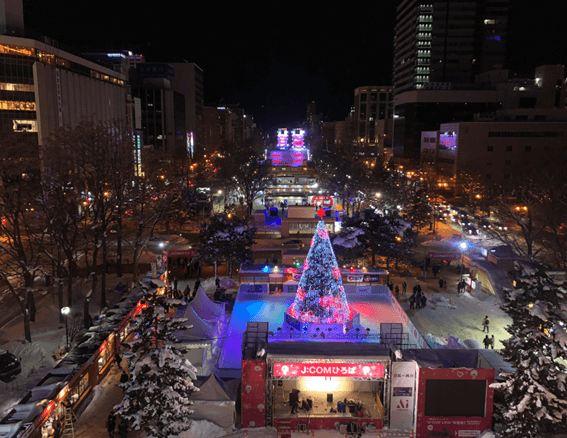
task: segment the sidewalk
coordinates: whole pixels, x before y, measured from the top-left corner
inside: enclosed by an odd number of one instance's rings
[[[402,307],[420,333],[424,336],[428,334],[443,342],[451,335],[456,337],[463,341],[470,339],[476,341],[483,348],[482,341],[487,334],[483,332],[482,321],[485,315],[489,316],[490,322],[490,336],[495,335],[495,349],[503,348],[501,341],[510,337],[505,328],[511,321],[508,315],[499,308],[500,301],[499,297],[483,292],[471,294],[467,293],[457,294],[457,285],[461,278],[456,269],[456,262],[452,261],[453,266],[445,267],[435,277],[429,268],[426,279],[419,278],[415,275],[410,277],[390,277],[390,281],[399,286],[400,292],[398,299]],[[414,286],[419,283],[422,287],[422,293],[425,292],[428,300],[425,308],[410,310],[409,300]],[[434,304],[432,298],[442,297],[455,303],[455,308],[445,307]],[[447,280],[447,290],[439,289],[439,278]],[[402,280],[407,282],[406,295],[402,294]]]

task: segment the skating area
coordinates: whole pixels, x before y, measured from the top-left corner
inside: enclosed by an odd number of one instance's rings
[[[241,287],[237,296],[225,336],[217,368],[224,369],[237,369],[241,367],[243,335],[246,329],[247,322],[268,322],[270,331],[281,340],[287,336],[283,334],[284,329],[284,314],[295,298],[295,294],[282,294],[276,295],[245,293],[245,288]],[[376,337],[380,332],[380,323],[402,323],[404,333],[408,333],[410,329],[407,318],[386,286],[373,286],[371,294],[347,294],[349,303],[360,315],[360,331],[358,332],[361,342],[380,342]],[[290,337],[295,341],[306,340],[312,341],[312,339],[300,338],[298,332],[292,333]],[[363,335],[367,333],[371,335],[367,339],[363,339]],[[356,342],[356,334],[352,333],[353,338]],[[366,329],[370,329],[369,333]]]

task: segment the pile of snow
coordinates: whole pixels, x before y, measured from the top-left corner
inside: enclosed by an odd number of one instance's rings
[[[42,368],[50,370],[55,366],[55,361],[50,353],[46,352],[39,343],[26,343],[17,345],[10,351],[17,357],[21,358],[21,365],[22,371],[20,375],[22,378],[26,378],[38,372]]]
[[[469,349],[484,349],[484,345],[483,347],[480,342],[474,339],[467,339],[463,341],[463,344]]]
[[[423,337],[431,348],[442,348],[447,345],[447,340],[443,338],[426,333],[427,334],[423,334]]]
[[[231,289],[238,289],[239,286],[237,281],[232,278],[227,277],[225,278],[220,279],[220,286],[228,290]]]
[[[451,309],[455,309],[456,307],[455,301],[450,297],[446,297],[443,295],[439,293],[435,293],[429,300],[430,305],[442,307],[446,307]]]
[[[221,437],[226,435],[225,430],[215,424],[205,420],[201,421],[193,421],[189,429],[185,431],[178,435],[175,435],[174,438],[206,438]]]
[[[200,283],[200,287],[204,290],[205,294],[213,295],[216,289],[215,277],[211,277],[204,280]],[[220,282],[220,286],[226,289],[227,291],[231,289],[238,289],[239,285],[235,280],[229,277],[219,277]]]
[[[172,438],[218,438],[226,436],[230,436],[230,438],[242,438],[246,437],[251,438],[277,438],[277,429],[272,427],[266,428],[261,428],[241,429],[237,431],[226,431],[220,427],[212,423],[205,420],[201,421],[193,421],[190,428],[178,435],[173,436]]]

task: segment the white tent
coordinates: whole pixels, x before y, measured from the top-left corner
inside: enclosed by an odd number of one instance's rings
[[[175,334],[180,341],[191,340],[203,340],[215,338],[215,329],[205,321],[199,317],[193,308],[187,304],[185,312],[181,315],[177,314],[178,317],[188,318],[185,324],[188,326],[192,325],[193,327]]]
[[[236,415],[235,401],[231,400],[229,396],[224,389],[214,373],[200,386],[200,391],[195,391],[188,398],[195,404],[191,407],[195,412],[189,417],[194,420],[206,420],[212,422],[225,429],[233,426],[235,421]]]
[[[225,308],[221,305],[217,304],[210,300],[201,287],[199,287],[195,297],[189,304],[202,319],[211,321],[218,320],[222,315]]]

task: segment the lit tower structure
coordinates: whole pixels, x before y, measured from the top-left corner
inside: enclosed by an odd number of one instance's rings
[[[288,148],[288,132],[287,128],[280,128],[279,130],[278,128],[277,139],[278,139],[277,144],[277,148],[281,150],[289,149]]]
[[[290,326],[303,332],[314,333],[321,331],[323,333],[343,333],[359,325],[360,317],[348,304],[341,277],[341,271],[336,260],[325,224],[321,218],[311,242],[311,246],[304,264],[301,278],[299,282],[295,299],[291,306],[285,311],[285,322]],[[324,215],[324,209],[317,212],[322,219]]]
[[[297,150],[302,149],[306,148],[305,147],[304,143],[305,131],[302,129],[297,128],[292,131],[292,148]]]

